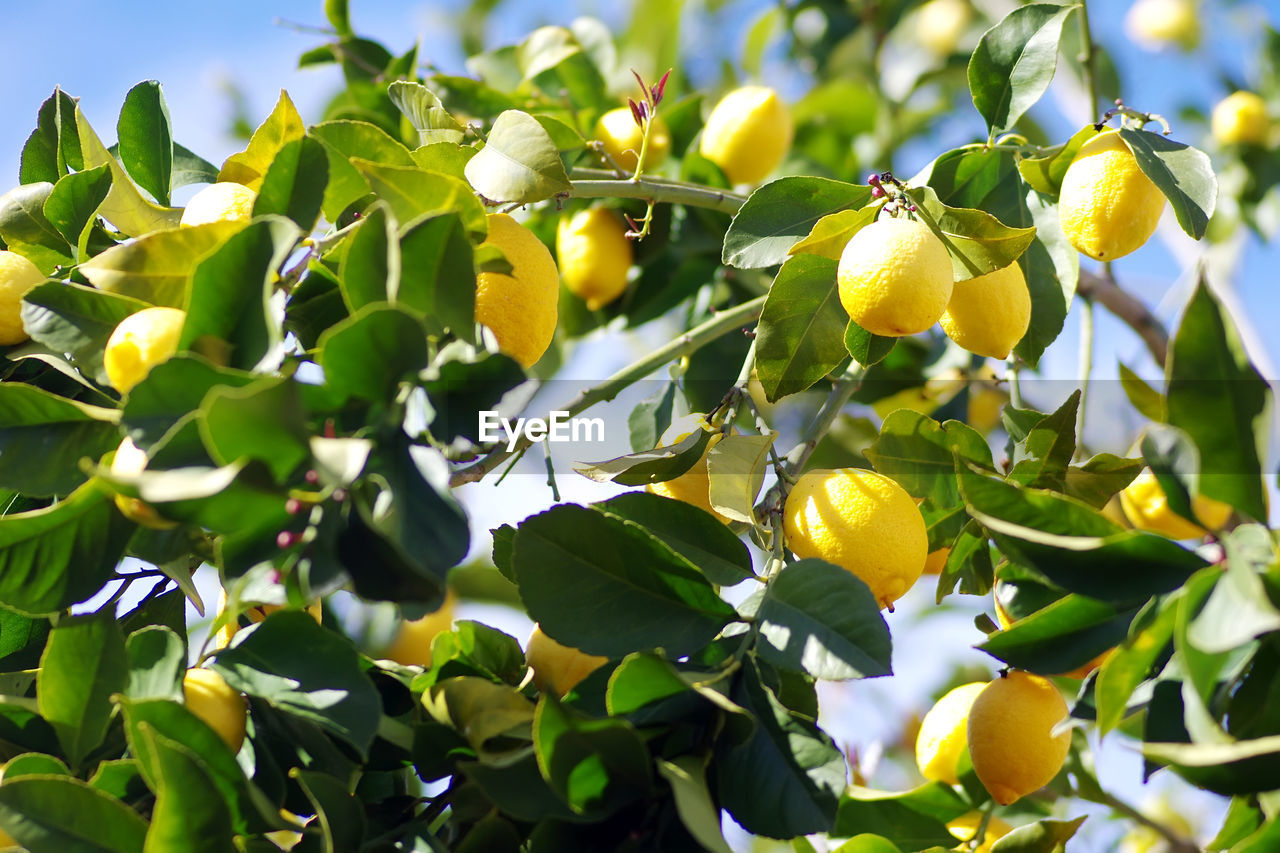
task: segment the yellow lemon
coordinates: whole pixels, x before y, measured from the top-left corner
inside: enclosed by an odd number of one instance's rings
[[[25,342],[28,338],[21,319],[21,299],[33,288],[46,280],[46,276],[27,258],[12,251],[0,250],[0,345],[8,346]]]
[[[951,549],[945,547],[929,553],[926,560],[923,573],[937,575],[941,574],[947,562]]]
[[[1216,140],[1223,145],[1245,144],[1254,145],[1264,144],[1268,137],[1270,124],[1265,101],[1255,93],[1244,91],[1237,91],[1216,104],[1211,113],[1211,131]]]
[[[184,702],[190,711],[213,729],[224,741],[233,753],[238,752],[245,738],[247,712],[243,697],[229,686],[220,674],[213,670],[204,668],[193,668],[186,671],[183,681]]]
[[[1134,527],[1162,534],[1172,539],[1189,539],[1203,537],[1207,532],[1220,530],[1227,522],[1232,513],[1232,508],[1227,504],[1199,494],[1192,499],[1192,508],[1197,518],[1207,526],[1208,530],[1172,511],[1168,505],[1167,497],[1151,469],[1146,468],[1120,494],[1120,502],[1124,513]]]
[[[717,165],[733,184],[756,184],[772,173],[781,163],[789,151],[793,138],[793,127],[789,109],[773,89],[761,86],[744,86],[729,92],[714,107],[703,128],[699,149],[702,155]]]
[[[950,833],[963,843],[952,849],[959,851],[970,851],[970,853],[989,853],[995,842],[1013,830],[1012,826],[998,817],[992,816],[988,821],[982,841],[975,849],[967,845],[975,836],[982,820],[982,815],[977,812],[970,812],[945,824]]]
[[[803,474],[790,490],[784,509],[784,530],[789,548],[799,558],[819,558],[844,568],[865,582],[881,607],[889,607],[915,583],[922,573],[927,558],[928,538],[924,521],[912,497],[892,479],[864,468],[814,469]]]
[[[1092,138],[1082,146],[1064,175],[1060,191],[1059,210],[1063,231],[1074,248],[1095,260],[1111,261],[1129,254],[1143,245],[1154,232],[1165,206],[1165,197],[1152,181],[1143,173],[1133,155],[1115,130],[1107,130]]]
[[[941,697],[923,718],[915,743],[916,761],[921,774],[927,779],[953,785],[958,783],[957,763],[968,750],[967,727],[969,710],[976,696],[987,686],[987,682],[973,682],[953,688]]]
[[[621,107],[609,111],[602,115],[595,125],[593,135],[603,146],[604,150],[615,163],[633,173],[636,169],[643,140],[642,130],[636,123],[629,107]],[[651,122],[649,143],[645,153],[645,169],[654,169],[667,158],[671,145],[671,139],[668,128],[660,116],[654,116]]]
[[[626,290],[628,273],[633,261],[632,243],[626,236],[626,228],[616,213],[604,207],[594,207],[560,218],[557,229],[556,254],[561,277],[568,290],[585,301],[588,308],[594,311],[618,298]]]
[[[1199,40],[1200,29],[1195,0],[1138,0],[1129,10],[1124,19],[1124,29],[1129,37],[1140,44],[1153,49],[1175,44],[1187,49],[1193,48]]]
[[[110,384],[122,393],[126,393],[144,379],[153,367],[166,361],[176,353],[186,315],[182,310],[166,307],[151,307],[130,315],[118,324],[106,343],[103,356],[104,365]]]
[[[559,275],[555,262],[546,246],[528,229],[506,214],[494,213],[488,215],[489,243],[500,248],[513,269],[511,275],[483,272],[477,276],[474,319],[490,328],[497,339],[500,350],[527,368],[538,361],[552,342],[556,328],[559,291]]]
[[[916,36],[921,43],[937,56],[949,56],[955,52],[961,38],[972,17],[972,9],[966,0],[930,0],[921,6],[916,14],[915,25]]]
[[[533,681],[540,691],[553,693],[558,697],[567,693],[590,674],[608,661],[607,657],[591,655],[561,644],[547,636],[536,623],[526,645],[526,662],[533,671]]]
[[[1008,401],[1008,395],[994,386],[985,384],[971,386],[967,409],[967,423],[984,436],[1002,424],[1001,414],[1005,405]]]
[[[845,310],[856,323],[873,334],[896,337],[922,332],[938,321],[951,299],[954,283],[950,257],[941,240],[925,225],[917,220],[884,216],[857,232],[844,248],[837,267],[838,295]]]
[[[956,282],[946,309],[938,321],[944,331],[956,344],[977,355],[1001,359],[1006,358],[1028,329],[1031,315],[1031,299],[1021,266],[1016,262],[1000,269],[965,281]]]
[[[140,499],[117,494],[114,500],[121,513],[127,518],[145,527],[161,530],[176,528],[177,523],[164,518],[151,506]],[[131,477],[142,473],[146,468],[149,460],[146,452],[137,447],[129,437],[125,437],[117,448],[110,467],[111,473],[125,477]]]
[[[223,625],[219,630],[212,643],[213,649],[221,649],[227,647],[238,632],[240,627],[238,617]],[[242,613],[252,622],[257,623],[261,622],[270,614],[287,607],[286,605],[266,604],[258,604],[248,608]],[[323,608],[321,599],[308,604],[305,609],[319,624],[322,620]],[[226,609],[227,599],[225,590],[219,588],[219,597],[218,610],[220,615]]]
[[[1013,671],[1002,677],[997,677],[978,694],[970,709],[967,733],[971,759],[977,776],[997,803],[1008,805],[1048,784],[1060,770],[1068,753],[1071,739],[1069,730],[1053,735],[1054,727],[1067,719],[1069,712],[1065,701],[1055,686],[1045,678],[1020,671]]]
[[[392,642],[382,653],[383,658],[394,661],[403,665],[429,667],[431,663],[431,645],[436,636],[451,629],[455,618],[456,594],[449,588],[442,604],[438,609],[415,620],[406,620],[402,621]]]
[[[722,436],[718,434],[710,438],[701,458],[686,472],[671,480],[646,485],[646,491],[661,496],[683,501],[710,513],[726,524],[732,521],[712,508],[709,498],[710,476],[708,467],[709,453]],[[707,423],[701,415],[689,415],[675,421],[664,433],[660,441],[660,446],[668,446],[682,441],[696,429],[707,428]]]
[[[192,226],[218,222],[246,222],[250,220],[257,195],[255,191],[241,184],[232,182],[219,182],[207,186],[194,195],[184,210],[179,223],[183,226]]]

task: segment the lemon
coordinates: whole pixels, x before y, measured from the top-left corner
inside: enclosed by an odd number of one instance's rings
[[[442,604],[438,609],[415,620],[402,621],[392,642],[383,652],[382,657],[407,666],[418,666],[427,667],[431,665],[431,645],[437,635],[451,630],[455,616],[456,594],[449,588]]]
[[[929,545],[924,521],[912,497],[892,479],[864,468],[814,469],[803,474],[790,490],[784,509],[784,530],[789,548],[799,558],[817,557],[844,568],[865,582],[881,607],[889,607],[911,587],[923,572]]]
[[[166,361],[176,353],[185,319],[184,311],[167,307],[151,307],[129,315],[116,326],[106,344],[103,356],[104,365],[110,384],[122,393],[126,393],[144,379],[153,367]]]
[[[491,328],[502,351],[527,368],[538,362],[552,341],[556,328],[559,291],[559,275],[555,262],[546,246],[529,230],[506,214],[488,214],[489,242],[501,250],[512,267],[511,275],[483,272],[477,276],[475,303],[475,320]]]
[[[920,43],[937,56],[949,56],[955,52],[961,38],[972,17],[972,10],[967,0],[930,0],[919,8],[915,18],[916,35]]]
[[[998,817],[992,816],[988,821],[981,843],[974,849],[966,844],[974,838],[982,820],[982,815],[977,812],[971,812],[947,823],[946,826],[952,835],[964,842],[953,849],[959,851],[971,851],[971,853],[989,853],[995,842],[1013,830],[1012,826]]]
[[[1233,145],[1237,144],[1260,145],[1267,141],[1270,125],[1265,101],[1255,93],[1244,91],[1236,91],[1216,104],[1211,113],[1211,131],[1216,140],[1223,145]]]
[[[946,309],[953,292],[953,276],[950,258],[940,239],[924,224],[916,220],[885,216],[859,230],[845,246],[837,266],[838,294],[844,309],[857,324],[873,334],[896,337],[924,331],[938,321]]]
[[[633,261],[633,248],[626,235],[626,228],[615,213],[605,207],[593,207],[560,219],[557,227],[556,254],[561,277],[568,290],[585,301],[588,308],[594,311],[613,301],[626,290],[628,273]]]
[[[643,140],[642,130],[636,123],[629,107],[621,107],[609,111],[602,115],[595,125],[593,136],[603,145],[603,149],[616,164],[633,173],[636,169]],[[660,116],[655,115],[651,120],[649,143],[645,153],[645,170],[652,169],[660,165],[667,158],[671,145],[671,139],[668,128]]]
[[[1199,40],[1200,29],[1195,0],[1138,0],[1129,10],[1124,20],[1124,29],[1131,39],[1148,48],[1158,48],[1168,45],[1175,44],[1187,49],[1193,48]]]
[[[967,410],[967,423],[984,436],[1002,424],[1001,414],[1008,400],[1008,395],[997,388],[984,383],[970,388]]]
[[[971,759],[977,776],[998,804],[1008,805],[1049,783],[1062,767],[1069,750],[1071,737],[1069,731],[1053,734],[1054,728],[1069,717],[1067,705],[1057,688],[1045,678],[1020,671],[1012,671],[1003,677],[997,677],[978,694],[970,708],[967,732]]]
[[[46,276],[27,258],[12,251],[0,250],[0,345],[14,345],[26,341],[28,337],[21,319],[21,299],[33,288],[46,280]]]
[[[1031,299],[1024,275],[1017,262],[1000,269],[965,281],[956,282],[946,309],[939,320],[942,329],[956,344],[977,355],[1005,359],[1027,331],[1031,314]]]
[[[1151,469],[1146,468],[1120,494],[1120,502],[1124,513],[1134,527],[1162,534],[1172,539],[1190,539],[1203,537],[1207,532],[1219,530],[1226,524],[1232,513],[1232,506],[1200,494],[1192,498],[1192,508],[1198,520],[1204,523],[1208,529],[1180,516],[1169,508],[1166,495]]]
[[[608,661],[606,657],[591,655],[561,644],[548,636],[535,624],[526,646],[526,662],[533,671],[533,681],[540,691],[553,693],[558,697],[567,693],[589,675]]]
[[[976,696],[987,686],[987,682],[973,682],[953,688],[941,697],[923,718],[915,746],[917,767],[925,778],[953,785],[959,782],[957,764],[968,748],[967,727],[969,710]]]
[[[710,476],[708,468],[709,453],[722,436],[718,434],[711,437],[699,461],[684,473],[670,480],[646,485],[646,491],[661,496],[683,501],[710,513],[726,524],[732,521],[712,508],[709,498]],[[659,443],[660,446],[669,446],[685,439],[696,429],[708,429],[709,425],[701,415],[687,415],[673,423],[664,433]]]
[[[245,738],[246,724],[246,709],[243,697],[229,686],[220,674],[213,670],[204,668],[193,668],[186,671],[183,681],[184,701],[188,709],[217,733],[234,753],[238,752]]]
[[[160,530],[176,528],[177,523],[164,518],[150,505],[138,498],[117,494],[114,499],[117,507],[125,517],[145,527]],[[146,452],[137,447],[129,437],[125,437],[116,449],[110,469],[111,473],[124,477],[131,477],[142,473],[147,468],[148,458]]]
[[[226,648],[240,629],[238,618],[229,621],[220,628],[211,646],[215,649]],[[286,605],[266,604],[258,604],[248,608],[242,613],[252,622],[257,623],[261,622],[270,614],[287,607]],[[319,624],[322,620],[323,609],[322,600],[317,600],[306,606],[306,610]],[[219,588],[219,598],[218,609],[220,615],[226,609],[227,599],[225,590]]]
[[[1107,130],[1090,139],[1082,146],[1064,175],[1060,191],[1059,210],[1063,231],[1074,248],[1095,260],[1111,261],[1129,254],[1143,245],[1154,232],[1165,206],[1165,197],[1152,181],[1143,173],[1133,155],[1115,130]]]
[[[729,92],[717,103],[708,117],[702,132],[699,149],[700,153],[719,167],[733,184],[756,184],[773,172],[789,152],[793,138],[793,127],[789,109],[773,89],[761,86],[744,86]]]
[[[180,221],[181,226],[192,226],[218,222],[248,222],[252,217],[252,213],[257,196],[255,191],[241,184],[232,182],[220,182],[209,185],[195,194],[185,208]]]
[[[927,556],[924,568],[922,573],[937,575],[942,573],[950,554],[951,549],[945,547],[929,553]]]

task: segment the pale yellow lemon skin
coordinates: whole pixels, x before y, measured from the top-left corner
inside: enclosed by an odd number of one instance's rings
[[[1270,129],[1270,122],[1265,101],[1255,93],[1244,91],[1237,91],[1216,104],[1211,113],[1211,131],[1215,139],[1222,145],[1260,145],[1267,142]]]
[[[392,642],[382,653],[382,657],[406,666],[430,667],[432,660],[431,645],[436,636],[452,629],[454,620],[457,597],[451,588],[447,593],[444,601],[440,608],[417,619],[402,621]]]
[[[258,193],[248,187],[234,182],[219,182],[207,186],[195,194],[185,208],[180,220],[180,225],[187,227],[218,222],[249,222]]]
[[[958,851],[971,851],[971,853],[990,853],[995,842],[1012,831],[1013,827],[1001,818],[992,816],[989,820],[981,843],[975,848],[971,848],[965,842],[953,848]],[[946,825],[951,834],[962,841],[967,842],[974,838],[983,818],[979,812],[971,812],[947,823]]]
[[[926,779],[953,785],[958,783],[957,763],[968,750],[967,732],[968,714],[974,699],[987,686],[987,682],[973,682],[953,688],[941,697],[923,718],[915,746],[917,768]]]
[[[1154,232],[1165,206],[1165,197],[1156,186],[1142,171],[1133,155],[1115,130],[1107,130],[1092,138],[1081,147],[1064,176],[1060,190],[1059,211],[1063,230],[1073,248],[1096,260],[1111,261],[1129,254],[1144,245]]]
[[[103,356],[104,366],[110,385],[122,393],[127,393],[147,376],[152,368],[170,358],[176,353],[185,319],[185,312],[170,307],[151,307],[128,316],[118,324],[106,343]]]
[[[489,231],[488,242],[500,248],[513,269],[511,275],[483,271],[477,277],[474,319],[490,328],[498,341],[500,351],[510,356],[527,369],[540,359],[553,340],[558,318],[559,274],[549,249],[531,231],[506,214],[492,213],[487,216]]]
[[[952,296],[954,284],[951,260],[943,243],[927,226],[916,220],[883,216],[855,233],[843,250],[837,266],[838,295],[845,310],[857,324],[873,334],[896,337],[924,332],[941,318]]]
[[[714,107],[703,128],[699,146],[700,153],[719,167],[733,184],[757,184],[776,170],[791,149],[794,131],[789,109],[774,89],[761,86],[745,86],[728,92]]]
[[[1211,531],[1219,530],[1228,522],[1233,509],[1227,504],[1202,495],[1195,495],[1192,500],[1192,508],[1197,518],[1206,525],[1208,529],[1180,516],[1169,508],[1166,495],[1151,469],[1146,468],[1120,494],[1120,503],[1124,514],[1135,528],[1150,531],[1178,540],[1201,538]]]
[[[540,691],[552,693],[558,697],[566,694],[590,674],[608,661],[606,657],[587,654],[577,649],[563,645],[547,636],[536,623],[526,645],[526,662],[533,671],[533,681]]]
[[[627,287],[627,276],[633,261],[632,243],[626,236],[626,227],[616,213],[605,207],[594,207],[561,217],[557,226],[556,255],[561,278],[568,290],[585,301],[589,310],[596,310],[620,297]]]
[[[125,517],[145,527],[160,530],[176,528],[177,523],[164,518],[150,505],[140,499],[117,494],[114,499],[116,506]],[[128,477],[140,474],[147,468],[148,460],[146,452],[137,447],[129,437],[125,437],[116,449],[110,469],[113,474]]]
[[[27,258],[12,251],[0,250],[0,345],[10,346],[29,340],[21,318],[21,299],[33,288],[46,280],[46,276]]]
[[[234,754],[238,752],[245,738],[247,713],[244,698],[229,686],[220,674],[213,670],[204,668],[193,668],[186,671],[183,682],[184,703],[189,710],[213,729],[223,740]]]
[[[867,469],[842,468],[838,469],[814,469],[803,474],[793,486],[784,505],[784,530],[788,547],[799,558],[819,558],[845,569],[865,582],[882,608],[889,607],[909,589],[923,573],[928,551],[927,528],[914,500],[896,481]]]
[[[710,513],[726,525],[732,521],[715,510],[709,499],[710,478],[709,469],[709,453],[722,436],[718,434],[710,438],[702,456],[693,466],[684,473],[670,480],[646,485],[646,491],[660,496],[682,501]],[[700,415],[691,415],[678,420],[667,429],[659,442],[660,446],[669,446],[685,439],[696,428],[700,429],[706,427],[706,420]]]
[[[629,107],[620,107],[604,113],[596,123],[593,135],[602,145],[605,153],[619,166],[632,173],[636,170],[643,141],[643,132],[636,123]],[[645,153],[645,169],[653,169],[661,165],[668,155],[671,147],[671,138],[667,126],[660,116],[655,116],[651,119],[649,143]]]
[[[1060,770],[1069,751],[1071,736],[1068,730],[1054,736],[1053,729],[1069,716],[1068,706],[1058,690],[1048,679],[1016,670],[993,680],[975,698],[970,709],[967,733],[971,760],[978,777],[997,804],[1008,805],[1048,784]]]
[[[930,0],[919,8],[916,14],[915,32],[919,42],[937,56],[943,57],[949,56],[956,51],[962,36],[972,17],[972,9],[966,0]]]
[[[220,628],[213,640],[211,645],[214,650],[226,648],[240,629],[238,620],[234,619],[229,621]],[[248,608],[243,612],[251,622],[258,623],[262,621],[269,615],[286,607],[285,605],[267,604],[260,604]],[[304,610],[315,619],[317,623],[321,623],[323,615],[323,605],[321,600],[316,600],[308,605]],[[218,610],[220,615],[226,609],[227,599],[225,590],[219,588],[219,597]]]
[[[1031,298],[1020,264],[1016,263],[969,280],[956,282],[949,302],[939,321],[944,332],[958,345],[972,353],[990,358],[1005,359],[1028,330],[1031,314]]]
[[[1199,40],[1200,30],[1195,0],[1139,0],[1129,9],[1124,21],[1125,32],[1133,40],[1144,46],[1155,48],[1175,44],[1187,49],[1194,47]]]

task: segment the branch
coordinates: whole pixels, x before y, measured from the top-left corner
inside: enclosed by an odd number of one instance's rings
[[[653,178],[629,179],[572,179],[582,172],[595,172],[599,170],[575,170],[571,176],[572,187],[567,196],[577,198],[634,198],[656,203],[673,203],[706,208],[734,215],[746,201],[745,197],[726,191],[686,183]]]
[[[1106,307],[1110,312],[1129,326],[1144,342],[1157,364],[1163,369],[1167,357],[1168,345],[1168,334],[1162,324],[1143,303],[1119,287],[1113,279],[1082,269],[1080,270],[1077,292],[1082,298],[1094,300]]]
[[[1153,830],[1165,839],[1169,846],[1171,853],[1200,853],[1201,848],[1191,839],[1168,826],[1149,817],[1109,792],[1102,791],[1101,803],[1126,816],[1136,822]]]

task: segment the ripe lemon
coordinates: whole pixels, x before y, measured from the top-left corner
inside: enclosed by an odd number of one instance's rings
[[[953,277],[951,261],[943,243],[926,225],[914,219],[883,217],[858,231],[844,248],[837,266],[838,295],[844,308],[854,322],[873,334],[896,337],[922,332],[938,321],[945,311],[953,293]]]
[[[559,273],[549,250],[531,231],[506,214],[488,214],[489,242],[500,248],[512,267],[511,275],[483,272],[477,276],[474,319],[490,328],[497,339],[500,349],[527,369],[539,360],[551,343],[556,329],[559,292]]]
[[[969,710],[976,696],[987,686],[987,682],[973,682],[956,687],[944,694],[923,718],[915,746],[917,767],[925,778],[953,785],[958,783],[957,763],[968,750],[967,729]]]
[[[180,226],[192,226],[217,222],[248,222],[252,217],[252,211],[258,195],[255,191],[241,184],[232,182],[220,182],[209,185],[195,194],[185,208],[180,221]]]
[[[1069,730],[1054,735],[1052,730],[1069,716],[1068,708],[1057,688],[1041,676],[1013,670],[1003,677],[997,677],[978,694],[970,708],[967,732],[971,759],[977,776],[997,803],[1006,806],[1049,783],[1061,768],[1068,753],[1071,739]]]
[[[713,508],[709,500],[710,477],[708,463],[710,451],[723,436],[717,434],[710,438],[701,458],[686,472],[671,480],[646,485],[646,491],[661,496],[683,501],[710,513],[727,525],[731,521]],[[668,446],[682,441],[696,429],[710,428],[702,415],[689,415],[674,422],[664,433],[660,441],[660,446]]]
[[[956,282],[949,302],[939,321],[944,331],[956,344],[977,355],[1005,359],[1027,331],[1031,314],[1031,298],[1020,264],[1016,263],[965,281]]]
[[[1124,28],[1129,37],[1140,44],[1153,49],[1175,44],[1187,49],[1193,48],[1199,40],[1200,29],[1195,0],[1138,0],[1130,9],[1124,20]]]
[[[949,557],[951,548],[944,548],[928,553],[926,560],[923,573],[937,575],[941,574]]]
[[[1012,826],[998,817],[992,816],[988,821],[982,842],[975,848],[970,848],[967,843],[974,838],[982,820],[982,815],[977,812],[971,812],[947,823],[946,826],[952,835],[964,842],[952,849],[959,851],[971,851],[971,853],[989,853],[995,842],[1013,830]]]
[[[602,143],[604,150],[615,163],[633,173],[636,169],[643,140],[641,129],[636,123],[629,107],[620,107],[604,113],[596,123],[593,133],[595,139]],[[649,143],[645,153],[645,170],[657,168],[668,156],[671,145],[671,138],[667,126],[660,116],[654,116],[651,120]]]
[[[19,344],[29,339],[21,319],[21,299],[33,288],[46,280],[46,276],[27,258],[12,251],[0,250],[0,345],[6,346]]]
[[[733,184],[756,184],[773,172],[789,152],[793,138],[793,127],[789,109],[773,89],[760,86],[744,86],[729,92],[714,107],[703,128],[699,149],[702,155],[717,165]]]
[[[225,623],[219,630],[212,643],[214,650],[227,647],[240,628],[238,618]],[[285,608],[287,605],[265,604],[259,604],[246,609],[243,613],[251,622],[257,623],[261,622],[272,613]],[[315,600],[304,609],[320,624],[323,614],[322,600]],[[227,599],[225,590],[219,588],[219,597],[218,610],[220,615],[226,609]]]
[[[130,315],[118,324],[107,341],[103,356],[104,365],[110,384],[122,393],[126,393],[144,379],[153,367],[166,361],[176,353],[185,318],[185,312],[170,307],[151,307]]]
[[[220,674],[213,670],[204,668],[193,668],[186,671],[183,681],[184,702],[190,711],[213,729],[226,743],[233,753],[238,752],[245,738],[247,712],[243,697],[229,686]]]
[[[557,229],[556,254],[561,277],[568,290],[585,301],[588,308],[594,311],[618,298],[626,290],[628,273],[633,261],[633,248],[626,236],[626,228],[615,212],[603,207],[594,207],[560,218]]]
[[[138,498],[117,494],[114,499],[117,507],[125,517],[143,526],[153,529],[162,530],[176,527],[177,523],[164,518],[150,505]],[[111,473],[126,477],[131,477],[142,473],[147,468],[148,458],[146,452],[137,447],[129,437],[125,437],[117,448],[110,467]]]
[[[1203,537],[1207,532],[1220,530],[1226,523],[1233,512],[1229,504],[1201,495],[1192,498],[1192,508],[1197,518],[1207,526],[1208,530],[1174,512],[1169,508],[1166,495],[1152,471],[1147,467],[1120,494],[1120,502],[1124,513],[1134,527],[1162,534],[1172,539],[1189,539]]]
[[[1265,101],[1255,93],[1244,91],[1237,91],[1216,104],[1211,113],[1211,131],[1216,140],[1223,145],[1245,144],[1254,145],[1265,144],[1269,134],[1270,124]]]
[[[949,56],[955,52],[961,38],[972,17],[972,10],[967,0],[930,0],[920,7],[916,15],[916,35],[921,44],[937,56]]]
[[[1115,130],[1107,130],[1090,139],[1082,146],[1064,175],[1060,192],[1059,209],[1063,231],[1074,248],[1093,259],[1109,261],[1125,256],[1142,246],[1154,232],[1165,206],[1165,197],[1156,186],[1142,171],[1133,155]]]
[[[864,468],[814,469],[803,474],[789,492],[784,509],[784,530],[789,548],[799,558],[817,557],[844,568],[865,582],[882,608],[889,607],[914,584],[923,572],[929,544],[924,520],[911,496],[892,479]]]
[[[558,697],[567,693],[590,674],[607,662],[608,658],[584,653],[574,648],[562,645],[542,632],[539,625],[535,624],[526,646],[526,662],[533,671],[533,681],[540,691],[553,693]]]
[[[456,595],[451,589],[446,592],[444,601],[440,608],[417,619],[402,621],[392,642],[382,653],[382,657],[407,666],[431,667],[431,644],[436,636],[451,629],[455,618]]]

